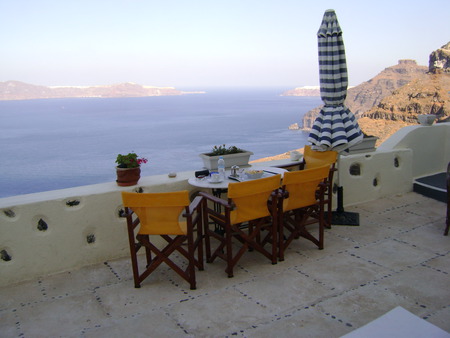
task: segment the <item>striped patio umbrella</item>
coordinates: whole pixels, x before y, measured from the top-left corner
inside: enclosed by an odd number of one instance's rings
[[[348,79],[345,53],[345,49],[342,36],[342,31],[339,25],[336,14],[334,10],[327,10],[324,14],[321,26],[318,32],[318,48],[321,97],[325,105],[320,112],[314,123],[308,138],[308,142],[312,143],[312,148],[318,150],[331,150],[341,151],[362,141],[363,135],[353,114],[344,104],[347,93]]]

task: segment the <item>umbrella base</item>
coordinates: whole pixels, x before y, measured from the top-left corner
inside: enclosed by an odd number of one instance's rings
[[[334,211],[336,212],[332,212],[332,217],[331,224],[334,225],[356,226],[359,226],[359,214],[357,213],[341,211]]]

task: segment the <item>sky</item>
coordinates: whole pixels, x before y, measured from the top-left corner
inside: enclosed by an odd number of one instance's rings
[[[0,0],[0,82],[15,80],[44,86],[89,86],[131,82],[151,86],[170,86],[179,89],[205,89],[209,87],[281,87],[290,88],[319,85],[317,49],[317,33],[325,10],[334,8],[343,31],[350,85],[357,85],[370,79],[386,68],[397,64],[399,59],[415,59],[418,64],[428,66],[429,53],[450,41],[450,28],[448,18],[450,11],[450,0],[413,1],[409,0],[346,1],[260,0],[58,0]]]

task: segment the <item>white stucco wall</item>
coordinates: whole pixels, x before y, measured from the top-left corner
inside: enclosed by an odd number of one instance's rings
[[[0,251],[5,250],[12,259],[8,261],[0,260],[0,286],[40,276],[127,256],[129,252],[125,218],[119,217],[119,210],[122,209],[121,191],[132,191],[142,187],[145,192],[160,192],[192,189],[186,181],[194,172],[179,173],[176,178],[169,178],[165,175],[142,177],[137,187],[118,187],[114,182],[26,195],[0,199]],[[41,219],[47,224],[47,230],[38,230],[38,224]],[[88,243],[88,236],[91,240],[93,235],[96,240],[92,243]],[[68,206],[67,202],[72,203],[78,201],[78,205]]]
[[[338,163],[338,170],[336,183],[343,187],[344,205],[352,205],[378,199],[383,197],[411,191],[413,184],[412,168],[413,152],[411,149],[399,149],[395,150],[375,151],[366,153],[344,156],[340,156]],[[358,166],[360,174],[355,176],[350,173],[351,166]],[[334,205],[337,206],[337,198],[334,198]]]
[[[439,172],[445,171],[450,160],[450,123],[442,123],[429,126],[409,126],[401,129],[378,147],[377,151],[388,151],[396,149],[413,149],[412,174],[414,178],[420,177]]]

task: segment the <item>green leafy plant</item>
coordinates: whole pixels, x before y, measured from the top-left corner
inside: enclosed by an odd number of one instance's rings
[[[142,164],[146,163],[149,161],[145,158],[138,158],[138,155],[133,152],[126,155],[119,154],[117,157],[116,162],[118,164],[117,168],[134,168],[138,167]]]
[[[206,154],[206,155],[211,156],[217,156],[230,154],[241,153],[245,151],[241,149],[236,147],[237,146],[231,146],[227,148],[225,144],[217,146],[214,146],[211,152]]]

